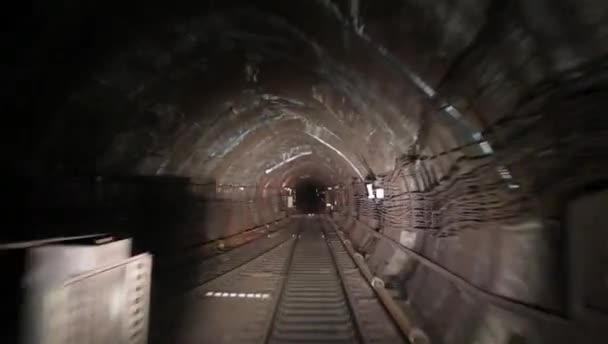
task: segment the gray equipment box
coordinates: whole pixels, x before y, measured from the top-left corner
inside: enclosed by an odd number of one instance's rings
[[[142,254],[131,258],[131,239],[115,240],[110,237],[103,237],[41,246],[27,249],[23,284],[25,292],[24,307],[22,311],[21,342],[25,344],[58,344],[147,343],[147,334],[152,258],[149,254]]]

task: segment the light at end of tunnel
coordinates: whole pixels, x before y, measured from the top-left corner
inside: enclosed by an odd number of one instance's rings
[[[384,197],[384,189],[380,188],[375,190],[376,194],[376,198],[379,199],[383,199]]]

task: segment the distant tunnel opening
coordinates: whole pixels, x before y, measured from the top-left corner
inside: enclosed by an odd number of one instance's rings
[[[312,179],[304,179],[296,184],[295,189],[295,205],[298,210],[303,213],[319,213],[324,206],[324,199],[325,197],[323,193],[324,189],[323,185],[319,181]]]

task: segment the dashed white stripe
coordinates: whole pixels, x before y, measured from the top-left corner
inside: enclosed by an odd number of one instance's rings
[[[205,292],[204,296],[208,297],[225,298],[239,298],[260,299],[269,299],[271,294],[267,293],[246,293],[224,292],[208,291],[206,292]]]

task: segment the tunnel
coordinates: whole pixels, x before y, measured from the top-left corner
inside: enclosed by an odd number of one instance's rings
[[[608,117],[608,2],[599,0],[499,0],[423,1],[418,0],[202,1],[67,1],[33,1],[14,10],[5,48],[13,57],[4,74],[8,145],[4,151],[8,211],[0,238],[0,253],[13,243],[105,233],[131,238],[134,253],[149,252],[153,258],[147,343],[209,343],[195,336],[196,328],[209,328],[216,342],[237,342],[249,313],[225,305],[199,310],[206,294],[224,290],[207,289],[195,298],[193,293],[234,270],[248,267],[245,257],[269,260],[261,272],[239,273],[273,282],[283,270],[271,270],[276,255],[284,251],[286,264],[321,264],[335,260],[336,282],[350,303],[359,342],[367,342],[365,321],[387,322],[403,342],[462,343],[601,343],[608,320]],[[345,274],[358,269],[367,287],[373,287],[384,318],[358,312]],[[281,285],[258,298],[275,300],[274,290],[289,290],[291,277]],[[343,271],[340,261],[350,262]]]
[[[298,196],[295,205],[298,211],[310,214],[319,213],[322,208],[325,208],[327,203],[324,203],[324,196],[320,193],[326,190],[320,183],[313,180],[306,179],[301,181],[295,185],[294,194]]]

